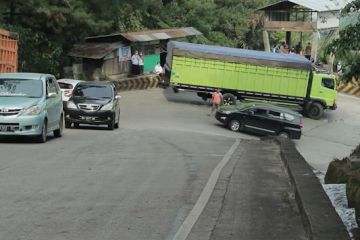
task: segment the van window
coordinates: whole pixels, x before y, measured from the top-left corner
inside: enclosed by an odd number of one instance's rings
[[[322,84],[322,86],[330,89],[334,89],[335,88],[334,79],[330,78],[322,78],[321,86]]]

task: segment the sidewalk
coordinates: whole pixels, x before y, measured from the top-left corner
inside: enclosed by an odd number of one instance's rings
[[[292,188],[280,157],[280,152],[279,145],[272,141],[242,141],[241,145],[234,154],[232,159],[233,171],[231,174],[228,168],[224,170],[209,203],[188,238],[194,240],[204,239],[223,240],[229,239],[246,240],[298,240],[308,239],[305,230],[303,226],[301,217],[295,201]],[[228,178],[228,185],[223,183]],[[216,202],[221,208],[216,209]],[[225,192],[220,189],[225,187]],[[221,192],[225,193],[221,198]],[[211,222],[212,227],[208,224]]]

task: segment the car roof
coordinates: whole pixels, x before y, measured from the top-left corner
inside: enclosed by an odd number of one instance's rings
[[[265,108],[271,110],[278,111],[291,114],[294,115],[301,116],[301,114],[290,109],[285,107],[282,107],[268,103],[256,102],[248,102],[243,104],[247,106],[243,106],[251,108],[249,107]]]
[[[83,82],[83,80],[71,79],[59,79],[56,81],[63,83],[78,84],[76,83]]]
[[[46,77],[53,77],[54,79],[54,75],[43,73],[35,73],[21,72],[17,72],[15,73],[2,73],[0,74],[0,78],[7,79],[21,79],[38,80],[46,80]]]

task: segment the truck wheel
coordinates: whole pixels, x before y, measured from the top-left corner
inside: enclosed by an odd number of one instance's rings
[[[235,105],[236,103],[236,98],[233,94],[229,93],[227,93],[223,95],[223,101],[224,105]]]
[[[231,131],[236,131],[234,132],[240,131],[241,127],[241,124],[239,120],[233,119],[229,122],[228,126]]]
[[[309,108],[307,114],[310,118],[318,120],[319,119],[322,117],[324,110],[323,106],[319,103],[315,102],[316,103],[312,103]]]

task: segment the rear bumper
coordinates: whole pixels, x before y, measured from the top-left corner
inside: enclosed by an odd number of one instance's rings
[[[88,124],[93,125],[108,124],[112,123],[113,120],[116,112],[110,111],[86,112],[77,110],[68,110],[68,108],[65,112],[65,121],[69,123],[77,123]]]

